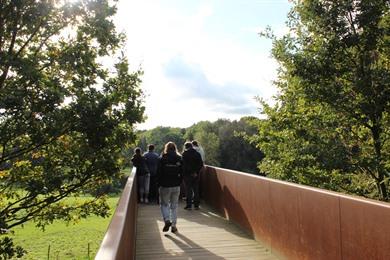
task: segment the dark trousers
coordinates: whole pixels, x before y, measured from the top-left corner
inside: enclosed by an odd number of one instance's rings
[[[200,180],[199,175],[197,177],[187,176],[184,178],[186,189],[186,202],[187,206],[192,206],[193,203],[195,207],[199,206],[200,202],[199,191],[199,184]]]
[[[205,175],[205,166],[204,166],[200,169],[198,179],[199,177],[199,183],[201,179],[201,177],[204,173]],[[199,197],[202,197],[202,185],[200,182],[199,187]]]
[[[150,201],[156,201],[158,204],[159,200],[159,194],[157,184],[157,175],[151,175],[150,178],[150,186],[149,197]]]
[[[180,192],[179,199],[184,199],[186,196],[186,189],[185,182],[184,179],[181,183],[180,188]]]

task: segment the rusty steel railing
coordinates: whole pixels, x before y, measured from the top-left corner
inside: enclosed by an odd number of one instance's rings
[[[128,179],[119,201],[113,217],[101,244],[98,252],[94,260],[114,260],[135,259],[135,253],[136,230],[137,208],[137,187],[136,182],[135,167],[134,167]]]
[[[230,170],[207,166],[201,178],[201,188],[203,200],[227,218],[237,224],[242,228],[252,234],[254,238],[264,244],[276,255],[283,259],[390,259],[390,204],[366,199],[271,179]],[[137,194],[134,171],[132,171],[121,197],[115,213],[95,259],[101,260],[122,259],[134,259],[135,255],[137,204]]]
[[[201,183],[202,197],[206,203],[218,210],[224,216],[252,234],[255,239],[262,242],[276,255],[283,259],[390,259],[390,204],[347,195],[247,174],[235,171],[213,167],[208,167],[202,176]]]

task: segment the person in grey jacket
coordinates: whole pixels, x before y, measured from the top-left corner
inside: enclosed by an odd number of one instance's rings
[[[159,200],[157,183],[157,170],[159,159],[159,155],[155,152],[154,151],[155,146],[153,144],[149,144],[151,145],[148,145],[148,152],[145,152],[143,156],[146,160],[146,164],[149,170],[150,175],[149,196],[149,200],[152,201],[156,201],[158,204]]]

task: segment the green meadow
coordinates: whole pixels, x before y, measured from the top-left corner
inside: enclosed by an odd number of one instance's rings
[[[108,200],[111,210],[111,216],[107,218],[103,218],[94,216],[82,220],[78,223],[68,225],[64,222],[57,221],[50,225],[43,231],[35,227],[34,223],[28,223],[23,226],[14,229],[15,233],[13,237],[15,244],[22,246],[28,253],[21,259],[32,259],[36,260],[49,259],[93,259],[103,238],[117,204],[119,197],[110,197]]]

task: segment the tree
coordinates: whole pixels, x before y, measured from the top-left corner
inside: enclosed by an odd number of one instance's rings
[[[250,118],[243,117],[238,121],[232,121],[225,119],[219,119],[215,122],[203,121],[193,125],[187,129],[185,136],[186,140],[193,140],[195,139],[201,144],[205,151],[206,164],[242,171],[250,173],[259,174],[257,167],[257,163],[264,157],[263,153],[253,145],[246,140],[244,136],[252,135],[256,132],[256,128],[247,123]]]
[[[180,151],[184,142],[182,130],[179,128],[165,127],[160,126],[142,133],[140,133],[140,141],[138,145],[143,149],[146,150],[148,144],[155,144],[155,150],[158,154],[162,152],[166,143],[170,141],[174,142],[177,146]]]
[[[4,232],[33,219],[41,228],[57,219],[69,221],[86,217],[91,214],[107,216],[108,208],[104,196],[79,204],[62,201],[69,196],[76,196],[84,191],[92,191],[119,175],[120,152],[123,146],[134,141],[133,124],[142,121],[144,112],[142,91],[139,86],[142,71],[129,72],[128,62],[123,56],[117,55],[124,45],[124,35],[116,33],[112,18],[116,10],[109,0],[83,0],[75,2],[56,0],[1,0],[0,5],[0,228]],[[3,238],[0,244],[13,245],[9,238]],[[4,258],[12,257],[7,248],[8,256],[4,253]]]
[[[138,140],[138,146],[145,150],[149,143],[155,144],[157,152],[161,151],[166,142],[171,141],[176,143],[180,152],[182,144],[187,141],[197,140],[204,149],[206,156],[206,164],[242,171],[250,173],[259,174],[257,166],[258,161],[264,157],[264,154],[246,140],[244,136],[253,135],[257,128],[249,124],[251,117],[245,117],[237,121],[232,121],[225,119],[219,119],[215,122],[203,121],[197,123],[187,128],[157,127],[152,129],[137,132]],[[127,154],[132,153],[132,151],[127,151]]]
[[[217,124],[218,126],[220,120],[213,123],[208,121],[202,121],[195,124],[188,128],[185,135],[185,139],[189,141],[196,140],[203,148],[205,152],[205,163],[209,165],[220,166],[219,157],[219,144],[218,129]]]
[[[250,117],[244,117],[239,120],[230,121],[226,120],[224,124],[219,127],[219,141],[220,145],[219,150],[219,159],[221,167],[256,174],[260,174],[257,164],[264,156],[261,150],[257,149],[256,147],[245,140],[245,136],[249,136],[256,133],[256,128],[250,125],[247,121],[251,119]]]
[[[373,196],[385,200],[390,199],[388,195],[390,171],[389,151],[390,73],[390,19],[389,2],[385,0],[359,1],[346,0],[338,1],[316,0],[300,1],[296,0],[289,16],[290,33],[281,38],[277,38],[269,31],[263,34],[273,39],[273,55],[280,64],[279,76],[276,84],[279,88],[281,94],[277,97],[278,105],[272,108],[263,103],[264,112],[269,118],[257,121],[259,134],[251,140],[265,151],[266,157],[261,166],[273,175],[303,183],[311,183],[317,186],[326,186],[325,181],[334,189],[357,191],[366,196]],[[377,195],[372,193],[371,182],[377,186]]]

